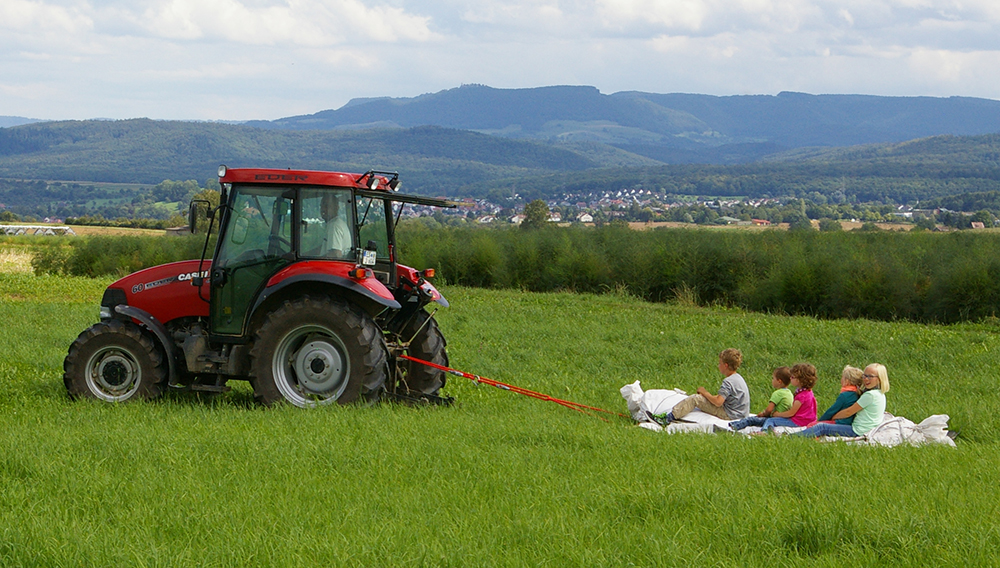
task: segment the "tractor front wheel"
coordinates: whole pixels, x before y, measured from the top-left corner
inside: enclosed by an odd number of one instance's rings
[[[257,400],[267,406],[283,400],[299,407],[311,407],[335,403],[346,404],[360,400],[375,400],[380,393],[387,378],[387,351],[381,331],[372,319],[359,308],[324,297],[305,297],[284,303],[266,316],[256,336],[251,353],[251,382]]]
[[[75,398],[79,397],[94,398],[110,402],[125,402],[136,398],[147,399],[155,398],[162,394],[166,382],[167,374],[164,357],[153,341],[135,323],[110,320],[93,325],[78,336],[71,346],[64,362],[64,383],[70,395]]]

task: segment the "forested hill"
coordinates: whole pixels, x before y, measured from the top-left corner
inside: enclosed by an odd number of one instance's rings
[[[168,179],[192,179],[203,181],[213,176],[219,163],[234,167],[271,167],[364,172],[371,168],[401,171],[403,181],[411,188],[433,193],[462,183],[623,164],[655,163],[612,149],[593,151],[593,159],[584,152],[540,143],[499,138],[472,132],[434,127],[365,131],[275,131],[214,123],[169,122],[137,119],[118,121],[82,121],[52,122],[0,129],[0,178],[155,183]]]
[[[853,95],[814,95],[784,92],[777,95],[727,96],[622,92],[604,96],[594,87],[562,86],[521,89],[497,89],[480,85],[470,85],[412,98],[355,99],[339,109],[269,121],[247,123],[262,128],[298,130],[436,125],[509,137],[554,141],[574,140],[600,142],[667,163],[744,163],[784,150],[812,146],[842,146],[895,142],[940,135],[974,135],[1000,132],[1000,101],[974,98],[892,97]]]
[[[1000,134],[966,137],[942,136],[899,143],[858,146],[849,148],[792,152],[777,159],[755,163],[725,166],[708,164],[671,165],[630,168],[609,168],[568,173],[558,173],[511,181],[507,186],[527,199],[565,194],[582,194],[630,188],[638,188],[681,195],[760,197],[804,197],[816,202],[835,201],[906,203],[949,197],[935,202],[942,206],[967,211],[972,201],[961,198],[963,194],[988,192],[978,197],[998,202],[994,194],[1000,191]],[[498,190],[498,183],[478,183],[462,190],[470,195],[487,195]]]

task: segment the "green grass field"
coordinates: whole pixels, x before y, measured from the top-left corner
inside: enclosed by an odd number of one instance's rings
[[[742,348],[756,412],[766,399],[772,367],[806,360],[818,366],[820,379],[815,391],[822,409],[834,400],[842,366],[886,363],[892,384],[888,411],[916,420],[944,412],[961,434],[958,447],[869,448],[786,438],[656,434],[614,417],[610,422],[452,376],[444,390],[458,400],[451,408],[416,408],[388,405],[311,410],[255,407],[245,383],[212,400],[178,393],[156,402],[116,405],[68,401],[61,379],[61,362],[73,337],[96,320],[100,294],[109,281],[0,272],[0,566],[832,566],[988,566],[1000,564],[1000,493],[995,489],[1000,469],[996,364],[1000,344],[995,323],[944,326],[767,316],[740,311],[645,303],[628,297],[530,293],[446,288],[452,307],[437,312],[453,367],[571,400],[625,413],[618,388],[639,379],[645,388],[718,386],[717,352],[731,346]]]

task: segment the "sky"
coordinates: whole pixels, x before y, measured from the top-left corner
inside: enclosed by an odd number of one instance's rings
[[[622,91],[724,95],[765,94],[794,91],[817,94],[865,94],[899,96],[964,96],[1000,99],[1000,0],[441,0],[0,0],[0,115],[43,119],[138,118],[197,120],[272,119],[339,108],[354,97],[411,97],[474,83],[500,88],[525,88],[556,85],[590,85],[607,94]]]

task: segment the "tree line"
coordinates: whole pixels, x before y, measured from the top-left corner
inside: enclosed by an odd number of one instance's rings
[[[863,318],[947,323],[996,317],[1000,299],[1000,234],[966,232],[942,233],[775,231],[733,231],[674,229],[634,231],[614,223],[601,227],[545,227],[529,230],[445,226],[429,228],[426,221],[416,220],[400,227],[402,262],[416,266],[432,266],[447,283],[480,287],[546,291],[565,290],[594,293],[622,290],[654,302],[681,298],[700,305],[728,305],[756,311],[809,315],[827,318]]]
[[[600,227],[555,227],[535,223],[533,229],[442,226],[428,217],[404,221],[398,229],[401,262],[415,267],[435,267],[440,283],[477,287],[596,293],[626,293],[655,302],[679,300],[697,305],[722,305],[763,312],[808,315],[825,318],[861,318],[946,323],[997,319],[1000,306],[1000,234],[979,232],[901,232],[733,231],[674,229],[635,231],[616,223]],[[187,237],[90,237],[36,241],[32,264],[36,272],[88,276],[127,273],[156,264],[199,257],[203,241],[201,234]]]

